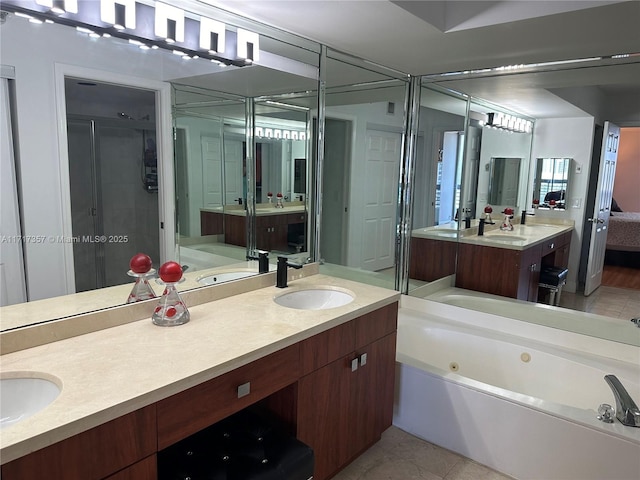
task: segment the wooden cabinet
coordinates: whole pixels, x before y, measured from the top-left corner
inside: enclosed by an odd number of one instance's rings
[[[246,225],[247,217],[239,215],[224,215],[224,225],[225,243],[245,247],[247,242],[246,235]]]
[[[379,440],[381,433],[391,425],[393,411],[396,333],[398,304],[394,303],[347,322],[153,404],[3,465],[1,471],[3,480],[157,480],[157,452],[251,405],[262,407],[283,420],[286,428],[314,449],[316,466],[315,480],[325,479],[342,468],[366,448]]]
[[[277,250],[285,252],[289,250],[289,232],[301,224],[303,233],[306,222],[306,213],[301,213],[296,213],[256,216],[256,244],[258,249],[270,251]]]
[[[295,344],[256,361],[160,401],[157,405],[158,450],[161,450],[193,434],[297,381],[300,375],[299,364],[299,344]]]
[[[121,417],[3,465],[1,469],[1,479],[6,480],[83,480],[102,479],[133,465],[146,457],[152,457],[154,461],[157,448],[156,421],[156,408],[154,404]],[[142,475],[136,479],[142,480],[146,478]]]
[[[224,228],[223,223],[224,215],[222,212],[218,212],[200,211],[201,233],[202,236],[224,234]]]
[[[529,301],[536,302],[538,298],[538,287],[540,272],[544,265],[564,266],[568,264],[571,231],[551,238],[546,241],[523,250],[517,250],[480,245],[460,243],[458,253],[458,262],[456,272],[456,287]]]
[[[457,250],[458,246],[456,241],[449,241],[412,237],[411,240],[411,248],[410,269],[409,274],[410,278],[430,282],[450,275],[455,274]]]
[[[319,363],[329,362],[301,378],[298,384],[298,400],[297,433],[298,438],[312,447],[316,455],[314,479],[321,480],[328,478],[346,465],[365,449],[377,441],[383,431],[391,425],[394,389],[397,305],[393,305],[356,319],[349,327],[341,326],[311,338],[306,342],[312,351],[318,352]],[[340,338],[339,342],[331,341]]]

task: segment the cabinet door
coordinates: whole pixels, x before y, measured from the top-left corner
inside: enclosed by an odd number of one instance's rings
[[[349,441],[351,420],[349,410],[352,379],[351,361],[354,355],[348,355],[327,365],[312,373],[301,378],[298,383],[298,399],[297,438],[313,448],[315,457],[314,480],[323,480],[328,478],[345,464],[351,457]]]
[[[539,277],[541,269],[541,258],[542,246],[538,245],[522,251],[520,255],[520,267],[519,272],[518,291],[517,298],[521,300],[525,300],[533,302],[537,301]]]
[[[141,461],[110,476],[106,480],[157,480],[157,458],[155,454]]]
[[[382,432],[392,424],[395,371],[396,334],[393,333],[364,347],[358,354],[358,370],[352,378],[351,398],[349,407],[351,423],[349,430],[349,450],[352,458],[379,440]]]

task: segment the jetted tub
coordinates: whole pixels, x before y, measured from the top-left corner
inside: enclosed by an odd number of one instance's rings
[[[403,296],[398,321],[397,378],[394,425],[428,441],[459,453],[520,480],[637,480],[640,476],[640,428],[625,426],[618,422],[607,424],[596,419],[598,406],[602,403],[616,404],[613,395],[604,379],[605,374],[616,374],[636,403],[640,403],[640,348],[535,325],[529,325],[488,314]]]

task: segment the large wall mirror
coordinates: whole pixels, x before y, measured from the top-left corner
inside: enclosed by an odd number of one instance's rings
[[[397,205],[398,199],[398,181],[402,156],[402,143],[404,128],[407,79],[383,68],[365,64],[353,58],[329,50],[327,55],[325,117],[325,143],[322,173],[322,218],[320,242],[321,272],[394,289],[395,284]]]
[[[200,58],[173,55],[172,51],[145,49],[117,38],[92,38],[64,25],[37,25],[11,14],[2,25],[2,72],[11,71],[10,89],[17,114],[12,121],[17,140],[23,232],[46,240],[22,245],[27,281],[17,304],[29,299],[33,314],[11,320],[11,306],[3,307],[3,328],[12,328],[125,303],[133,281],[127,274],[130,257],[140,251],[151,254],[156,269],[163,261],[176,259],[188,267],[181,289],[200,288],[205,270],[238,270],[241,265],[246,274],[258,274],[257,262],[247,263],[247,253],[258,246],[276,253],[308,255],[308,218],[311,116],[316,110],[320,45],[205,5],[192,5],[202,15],[217,15],[218,20],[252,29],[260,35],[260,56],[254,61],[225,66]],[[269,209],[267,190],[273,190],[273,207],[282,192],[283,212],[302,214],[285,229],[284,240],[271,244],[256,245],[256,217],[280,214]],[[219,211],[237,216],[237,241],[231,240],[202,214]],[[96,244],[73,239],[112,237],[114,243]],[[41,302],[86,289],[87,293],[48,303],[44,308]],[[96,288],[104,289],[103,301],[96,301],[89,293]],[[91,166],[82,159],[93,158]],[[82,234],[79,227],[92,229]]]

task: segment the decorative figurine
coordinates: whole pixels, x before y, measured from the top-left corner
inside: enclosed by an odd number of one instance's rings
[[[270,203],[271,205],[272,201],[273,193],[269,191],[267,194],[268,203]]]
[[[514,228],[512,223],[511,220],[513,217],[513,213],[514,213],[512,208],[505,208],[504,212],[503,210],[504,217],[503,221],[500,227],[500,230],[505,231],[512,231]]]
[[[170,261],[165,263],[160,267],[159,272],[160,278],[157,282],[166,285],[163,294],[159,301],[158,305],[152,315],[152,320],[155,325],[164,326],[175,326],[184,324],[188,322],[190,318],[189,312],[185,304],[179,295],[175,285],[183,280],[182,275],[182,267],[176,262]]]
[[[484,209],[485,217],[485,223],[488,224],[494,224],[494,223],[491,217],[491,213],[493,212],[492,206],[490,205],[486,205]]]
[[[279,192],[277,194],[277,201],[276,208],[284,208],[283,201],[283,194]]]
[[[127,303],[132,303],[157,297],[149,282],[148,279],[154,276],[156,272],[152,267],[152,259],[147,255],[142,253],[138,253],[131,258],[129,265],[130,269],[127,273],[128,275],[136,278],[134,285],[127,299]]]

